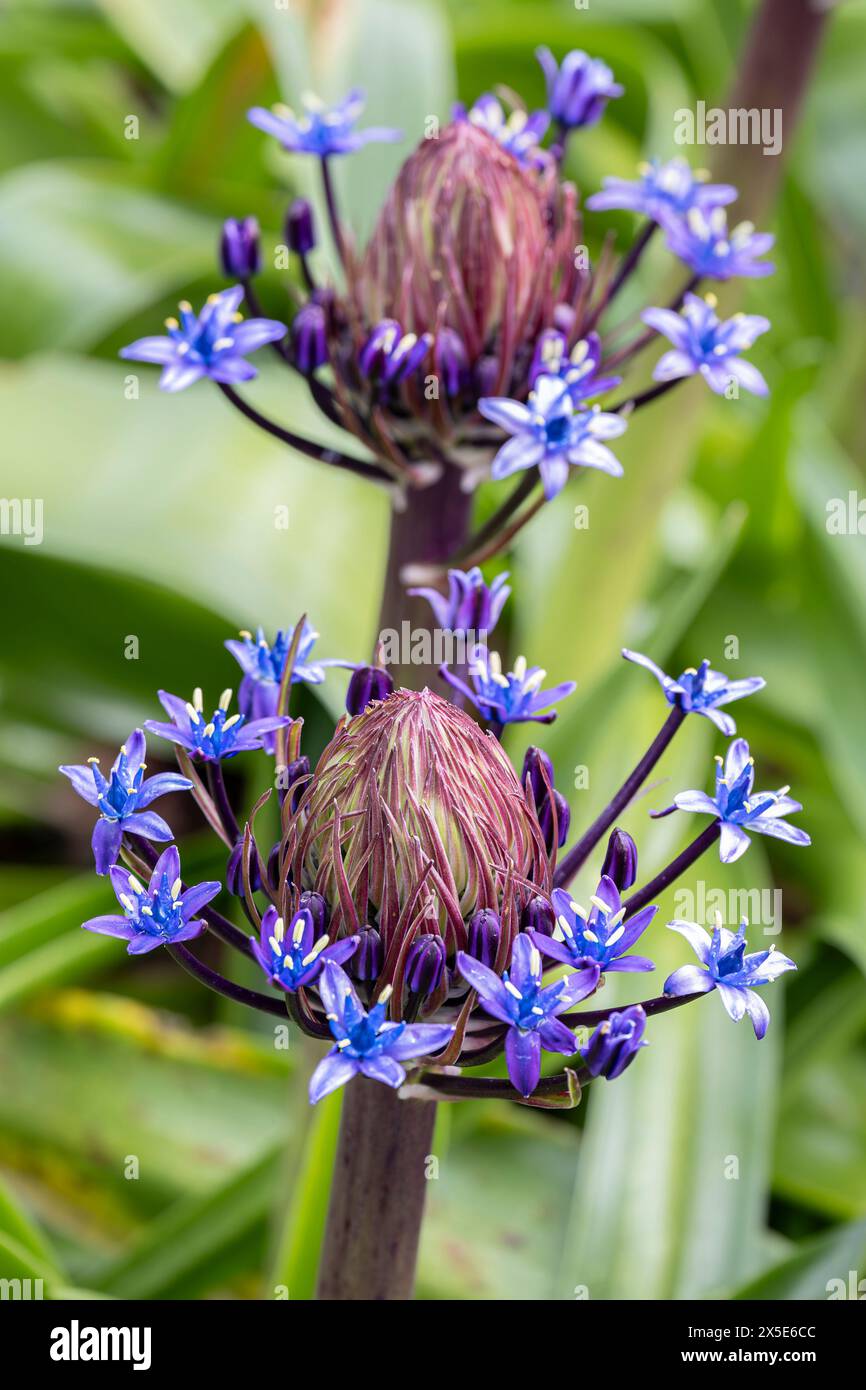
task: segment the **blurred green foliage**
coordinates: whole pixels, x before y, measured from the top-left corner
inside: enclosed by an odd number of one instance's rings
[[[585,11],[563,0],[359,0],[284,7],[260,0],[8,0],[0,27],[0,383],[4,493],[44,498],[45,542],[31,549],[10,535],[0,548],[6,622],[0,657],[3,870],[0,891],[0,1275],[43,1277],[49,1292],[118,1296],[310,1296],[340,1101],[310,1116],[303,1096],[309,1047],[275,1052],[268,1028],[206,998],[166,959],[130,964],[114,942],[78,931],[108,891],[87,870],[89,825],[53,768],[109,746],[154,710],[155,688],[221,690],[233,668],[220,643],[238,625],[290,623],[307,610],[323,633],[323,654],[362,658],[373,634],[388,525],[384,498],[252,434],[205,386],[168,401],[145,369],[139,399],[129,401],[115,350],[218,282],[213,258],[222,217],[255,212],[273,245],[290,193],[314,194],[306,166],[281,157],[243,119],[249,104],[366,85],[370,119],[420,133],[426,116],[501,82],[541,102],[534,46],[583,47],[607,60],[628,89],[598,129],[572,143],[569,172],[589,191],[606,172],[628,175],[642,154],[671,155],[674,109],[725,96],[751,7],[731,0],[597,0]],[[781,888],[785,947],[800,972],[773,990],[774,1022],[763,1045],[729,1022],[716,999],[660,1020],[640,1064],[567,1117],[540,1116],[514,1106],[442,1108],[421,1262],[420,1295],[431,1298],[718,1297],[825,1298],[827,1280],[862,1268],[866,1241],[866,756],[862,717],[866,645],[866,539],[827,531],[827,502],[863,492],[866,194],[864,83],[866,4],[849,3],[834,17],[775,214],[778,274],[744,297],[774,323],[753,354],[773,387],[769,403],[714,401],[694,382],[634,419],[621,449],[626,480],[587,479],[546,510],[517,546],[511,644],[580,690],[544,739],[566,789],[574,768],[591,768],[590,786],[571,797],[577,823],[589,821],[657,729],[661,705],[655,684],[618,660],[621,644],[644,648],[676,670],[739,639],[739,673],[767,675],[767,691],[736,711],[766,785],[792,783],[815,847],[755,846],[733,873],[705,863],[706,888]],[[361,235],[368,230],[401,151],[376,145],[340,168],[341,194]],[[661,768],[669,787],[701,785],[716,746],[710,728],[688,728]],[[254,398],[320,439],[332,437],[290,380],[266,366]],[[649,826],[645,811],[668,794],[662,787],[628,811],[647,871],[684,842],[678,818]],[[666,267],[653,251],[625,309],[640,308]],[[268,273],[262,294],[273,313],[288,313],[284,283]],[[660,978],[683,953],[654,929]],[[311,743],[324,739],[325,712],[306,700]],[[567,499],[589,505],[590,529],[574,530]],[[342,701],[338,675],[323,694],[333,715]],[[274,507],[289,505],[289,531],[273,528]],[[607,984],[614,1000],[635,997],[623,980]],[[138,660],[123,658],[128,635],[139,637]]]

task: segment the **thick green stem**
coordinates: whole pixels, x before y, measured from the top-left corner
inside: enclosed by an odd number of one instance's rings
[[[413,1100],[401,1101],[393,1090],[379,1083],[356,1076],[345,1093],[318,1284],[318,1299],[336,1301],[398,1301],[411,1299],[426,1186],[427,1159],[430,1155],[436,1111],[436,1103]]]

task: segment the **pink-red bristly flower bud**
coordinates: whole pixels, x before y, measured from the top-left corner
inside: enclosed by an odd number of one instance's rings
[[[535,809],[499,744],[460,709],[428,691],[399,690],[343,724],[325,750],[286,832],[286,865],[295,884],[322,894],[330,906],[332,940],[374,923],[383,943],[382,981],[395,983],[395,999],[401,998],[408,956],[414,940],[425,934],[441,937],[447,958],[468,946],[468,925],[478,911],[489,908],[500,917],[506,953],[519,925],[521,911],[536,892],[550,892],[549,864]]]

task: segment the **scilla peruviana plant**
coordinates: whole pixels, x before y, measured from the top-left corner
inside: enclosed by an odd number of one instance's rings
[[[208,989],[292,1024],[327,1047],[310,1081],[310,1101],[346,1088],[320,1278],[322,1299],[407,1298],[411,1292],[436,1102],[485,1097],[544,1107],[573,1107],[593,1079],[615,1080],[649,1043],[654,1016],[717,990],[734,1018],[748,1011],[760,1035],[767,1022],[751,991],[793,965],[786,957],[745,956],[744,934],[687,935],[703,965],[674,972],[661,993],[621,1010],[586,1007],[607,972],[652,971],[646,943],[658,911],[653,900],[721,836],[752,788],[717,786],[711,821],[670,865],[637,889],[638,849],[615,823],[691,711],[703,715],[750,692],[707,667],[661,682],[671,709],[658,736],[594,823],[569,844],[569,809],[546,755],[531,747],[520,772],[507,759],[498,736],[512,722],[551,722],[573,687],[518,659],[509,667],[487,642],[507,596],[502,577],[488,586],[481,571],[582,468],[623,475],[612,447],[633,414],[693,374],[755,383],[740,357],[765,323],[724,324],[696,294],[702,282],[767,274],[770,238],[726,219],[737,190],[697,175],[680,159],[645,167],[638,182],[610,181],[587,207],[637,210],[644,220],[629,247],[592,265],[580,255],[583,211],[562,167],[569,139],[594,125],[622,90],[607,66],[576,52],[558,61],[540,50],[549,109],[530,113],[484,94],[405,159],[366,247],[358,246],[337,204],[332,162],[399,133],[359,126],[364,99],[354,92],[338,105],[250,111],[251,122],[293,155],[318,162],[338,275],[324,277],[312,207],[298,200],[286,211],[285,234],[302,286],[290,326],[259,304],[260,235],[253,218],[229,219],[222,230],[221,263],[230,285],[123,350],[124,357],[162,366],[161,387],[173,393],[207,379],[251,424],[329,468],[347,471],[387,490],[394,506],[381,623],[479,634],[466,664],[429,671],[313,659],[316,634],[303,618],[270,639],[260,628],[226,644],[243,672],[236,714],[227,690],[209,717],[200,691],[190,700],[160,691],[168,720],[146,720],[149,733],[174,744],[181,772],[173,787],[190,792],[227,855],[225,881],[250,923],[244,931],[214,906],[215,884],[186,885],[181,852],[151,844],[173,838],[167,824],[122,801],[107,807],[90,768],[63,769],[97,812],[98,871],[109,869],[119,909],[83,924],[148,952],[160,946]],[[264,346],[305,381],[322,415],[344,431],[345,444],[326,448],[260,411],[245,394]],[[678,294],[644,309],[645,332],[611,332],[609,315],[654,237],[686,266]],[[328,664],[353,665],[346,712],[315,765],[302,747],[302,723],[289,710],[293,684],[321,682]],[[243,815],[226,790],[223,761],[247,754],[276,760],[275,784]],[[261,989],[238,984],[205,965],[187,943],[210,931],[262,970]],[[638,353],[662,334],[669,354],[654,384],[629,381]],[[520,474],[491,518],[473,526],[476,486]],[[583,905],[569,884],[608,837],[593,896]],[[260,845],[256,819],[268,797],[280,808],[279,838]],[[475,1068],[504,1055],[508,1079],[477,1075]],[[762,803],[748,822],[764,833],[773,810]],[[144,757],[144,735],[137,730],[126,746]]]

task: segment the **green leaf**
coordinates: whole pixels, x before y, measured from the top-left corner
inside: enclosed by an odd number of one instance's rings
[[[770,1301],[799,1301],[856,1298],[862,1300],[863,1292],[858,1282],[866,1269],[866,1222],[858,1222],[829,1232],[804,1243],[796,1253],[757,1279],[738,1289],[731,1297],[739,1300]]]
[[[196,1296],[194,1290],[214,1288],[214,1262],[256,1228],[262,1228],[274,1197],[281,1148],[270,1149],[203,1197],[184,1198],[148,1225],[142,1239],[126,1254],[95,1275],[91,1281],[103,1294],[124,1299],[143,1299]]]
[[[285,1288],[292,1300],[308,1300],[314,1298],[322,1242],[329,1203],[331,1181],[339,1131],[342,1097],[339,1092],[325,1098],[314,1110],[310,1118],[302,1155],[293,1173],[289,1203],[283,1223],[270,1281],[273,1286]]]
[[[775,1014],[768,1035],[758,1044],[747,1019],[735,1026],[715,993],[649,1023],[647,1048],[617,1084],[594,1083],[584,1100],[588,1113],[577,1167],[573,1205],[555,1297],[566,1297],[572,1284],[587,1285],[590,1298],[693,1298],[708,1295],[743,1280],[762,1263],[762,1241],[781,1021],[781,991],[777,983],[771,1003]],[[697,871],[678,884],[677,894],[704,892],[706,902],[714,892],[766,884],[759,851],[754,845],[737,867],[721,868],[713,850]],[[646,994],[659,993],[668,971],[692,957],[685,941],[653,923],[646,945],[658,965]],[[669,893],[661,901],[659,924],[676,915],[695,919],[697,903]],[[633,1000],[636,985],[622,986],[622,975],[614,987],[608,980],[604,993],[626,989]],[[761,945],[758,929],[753,928],[753,946]]]
[[[0,379],[0,404],[10,451],[4,486],[12,496],[44,499],[44,546],[28,548],[27,561],[38,566],[37,550],[162,583],[170,575],[175,589],[242,628],[289,626],[305,611],[323,634],[321,655],[360,659],[368,656],[374,639],[389,503],[383,491],[295,455],[238,418],[207,382],[176,398],[159,393],[151,369],[54,358],[35,362]],[[323,424],[296,377],[267,367],[248,395],[276,417],[324,442],[345,441],[341,433]],[[334,714],[342,709],[340,678],[330,675],[320,692]],[[71,441],[67,421],[71,412],[88,421],[87,433]],[[125,399],[124,380],[129,367],[141,385],[140,399]],[[119,621],[114,633],[119,664],[128,627]],[[173,675],[160,651],[162,688],[171,688]],[[238,671],[227,653],[223,665],[229,681]],[[358,537],[363,536],[365,563],[358,564]]]
[[[0,286],[6,306],[0,348],[5,356],[15,359],[41,349],[89,348],[128,317],[197,276],[212,272],[217,224],[124,181],[117,165],[44,161],[6,174],[0,183]],[[121,400],[123,368],[117,367],[115,376]],[[66,418],[60,403],[55,401],[58,421]]]

